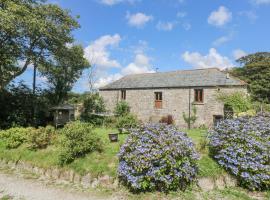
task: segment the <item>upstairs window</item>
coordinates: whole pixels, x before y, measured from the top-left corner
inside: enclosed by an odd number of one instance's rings
[[[126,100],[126,90],[121,90],[121,100]]]
[[[203,103],[204,99],[204,94],[203,89],[195,89],[194,92],[194,98],[195,102],[199,103]]]
[[[155,108],[158,109],[162,109],[162,92],[155,92]]]

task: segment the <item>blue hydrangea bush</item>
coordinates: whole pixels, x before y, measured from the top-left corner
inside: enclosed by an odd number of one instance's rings
[[[126,141],[120,149],[119,158],[119,165],[118,172],[119,180],[133,192],[153,191],[156,190],[166,192],[170,190],[175,190],[179,189],[183,190],[191,183],[195,180],[198,171],[197,164],[198,155],[196,153],[194,145],[184,132],[179,132],[173,125],[157,124],[149,124],[130,130],[130,134]]]
[[[270,189],[270,116],[265,114],[249,118],[245,117],[237,118],[238,119],[225,120],[222,122],[210,132],[210,152],[220,165],[233,175],[237,177],[241,186],[245,187],[251,190],[261,190]]]

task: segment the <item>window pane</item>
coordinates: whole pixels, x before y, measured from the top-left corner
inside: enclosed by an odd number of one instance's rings
[[[203,89],[195,89],[194,92],[194,96],[195,102],[203,102]]]
[[[158,101],[162,101],[162,92],[155,92],[155,100]]]
[[[125,90],[121,90],[121,99],[124,100],[126,99],[126,91]]]

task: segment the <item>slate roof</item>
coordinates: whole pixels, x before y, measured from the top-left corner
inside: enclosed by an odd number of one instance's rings
[[[101,90],[129,89],[134,89],[155,88],[172,88],[191,87],[214,86],[237,86],[246,85],[245,82],[230,75],[228,77],[226,72],[221,71],[217,68],[209,68],[205,69],[185,70],[169,72],[151,73],[129,75],[122,78],[103,87],[99,88]]]

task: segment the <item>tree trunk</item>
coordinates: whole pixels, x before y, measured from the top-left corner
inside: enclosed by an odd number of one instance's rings
[[[36,73],[37,67],[36,63],[34,63],[33,78],[33,92],[32,90],[33,94],[33,103],[32,114],[32,118],[34,126],[36,126]]]

